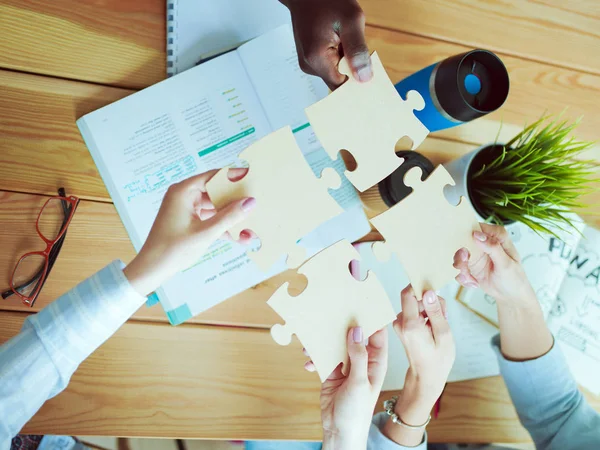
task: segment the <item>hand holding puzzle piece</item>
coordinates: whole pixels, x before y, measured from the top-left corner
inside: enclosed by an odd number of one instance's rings
[[[305,112],[319,140],[332,159],[336,159],[340,150],[348,150],[357,162],[357,170],[344,173],[358,190],[362,192],[376,184],[400,166],[403,160],[395,155],[395,146],[398,140],[405,136],[410,137],[413,143],[412,149],[416,149],[430,132],[414,115],[413,110],[422,110],[426,103],[417,91],[408,92],[406,101],[402,99],[391,82],[376,52],[371,57],[373,72],[372,80],[362,84],[353,78],[346,58],[340,61],[338,71],[350,76],[345,83],[324,99],[306,108]]]
[[[468,204],[462,201],[455,207],[447,201],[444,194],[444,186],[454,185],[454,181],[444,167],[439,165],[425,181],[421,181],[422,169],[415,167],[406,172],[404,180],[406,185],[413,188],[413,192],[400,202],[387,211],[370,220],[385,239],[385,243],[376,243],[373,247],[373,251],[379,260],[384,260],[391,250],[395,252],[408,275],[416,295],[419,300],[425,290],[439,290],[459,273],[453,266],[453,255],[461,248],[466,247],[473,258],[478,258],[481,252],[474,244],[472,235],[473,231],[480,231],[479,221]]]
[[[251,145],[240,154],[240,159],[249,162],[249,171],[245,177],[238,181],[232,182],[227,178],[227,168],[220,170],[207,184],[208,194],[216,208],[221,208],[233,200],[244,197],[255,197],[257,201],[256,207],[244,221],[229,230],[233,238],[237,238],[242,230],[248,229],[257,234],[261,241],[261,247],[255,252],[249,252],[249,257],[256,262],[263,271],[267,271],[284,254],[288,254],[288,267],[298,267],[306,258],[304,249],[297,245],[297,242],[324,222],[342,213],[343,209],[337,203],[328,193],[329,188],[336,189],[341,183],[341,179],[334,169],[328,168],[324,170],[320,179],[315,177],[296,142],[290,127],[288,126],[274,132]]]
[[[291,341],[292,334],[295,334],[306,349],[312,360],[323,382],[339,364],[343,363],[342,373],[348,374],[347,334],[350,327],[362,326],[366,338],[393,321],[396,315],[383,287],[373,273],[369,273],[364,281],[357,281],[350,273],[349,264],[352,260],[359,259],[359,254],[348,241],[339,241],[316,255],[298,269],[298,273],[305,275],[308,280],[308,285],[302,293],[295,297],[289,295],[286,283],[279,287],[267,303],[273,309],[286,321],[285,325],[275,324],[270,331],[275,341],[281,345],[288,345]]]

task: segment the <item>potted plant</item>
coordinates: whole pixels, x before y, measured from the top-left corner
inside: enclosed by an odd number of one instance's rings
[[[594,189],[593,185],[597,180],[598,162],[581,159],[583,152],[594,144],[577,140],[571,135],[580,120],[573,123],[556,118],[544,117],[528,126],[506,144],[494,143],[480,147],[445,166],[456,182],[456,187],[447,192],[448,200],[457,204],[461,195],[468,200],[482,219],[495,223],[507,225],[513,222],[521,222],[537,232],[555,234],[552,230],[573,228],[568,210],[583,208],[580,197]]]

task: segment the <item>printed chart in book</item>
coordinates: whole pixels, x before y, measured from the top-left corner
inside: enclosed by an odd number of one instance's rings
[[[211,57],[236,48],[242,44],[282,25],[291,23],[290,13],[286,7],[276,0],[167,0],[167,19],[166,23],[167,51],[167,75],[172,76],[189,69]]]
[[[316,176],[326,167],[332,167],[342,176],[342,187],[330,193],[345,212],[323,224],[299,241],[310,256],[341,239],[356,240],[371,230],[355,189],[343,175],[345,167],[341,159],[332,161],[318,141],[304,113],[303,109],[328,95],[328,89],[321,79],[304,74],[299,68],[291,26],[284,25],[234,50],[85,116],[77,122],[83,137],[105,183],[136,250],[139,251],[148,234],[165,192],[169,185],[198,173],[239,163],[238,154],[255,141],[287,125],[291,126],[295,139]],[[217,241],[196,264],[167,282],[156,293],[172,324],[180,323],[222,301],[286,269],[285,256],[265,273],[261,271],[247,256],[245,248],[232,241]]]
[[[585,225],[579,219],[576,223],[580,232],[557,232],[558,237],[538,235],[524,225],[516,224],[509,227],[513,240],[521,258],[524,269],[535,290],[550,329],[568,360],[571,370],[579,384],[596,394],[600,394],[600,302],[600,231]],[[462,289],[457,298],[470,308],[497,325],[498,320],[495,300],[479,290]]]

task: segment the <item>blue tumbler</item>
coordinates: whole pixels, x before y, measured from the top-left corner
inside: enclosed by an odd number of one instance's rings
[[[508,95],[509,89],[509,78],[506,68],[500,59],[492,52],[485,50],[479,49],[453,56],[425,68],[409,76],[395,85],[397,92],[405,99],[408,91],[415,90],[421,94],[425,101],[425,106],[423,110],[414,112],[415,116],[432,132],[456,126],[490,113],[501,107]]]

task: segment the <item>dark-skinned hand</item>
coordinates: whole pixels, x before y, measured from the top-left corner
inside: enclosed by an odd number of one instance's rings
[[[354,79],[363,82],[368,81],[373,77],[369,52],[365,39],[365,16],[357,0],[279,0],[290,10],[300,67],[304,72],[322,78],[331,90],[337,89],[345,80],[346,76],[338,72],[338,63],[343,56],[347,57]]]

